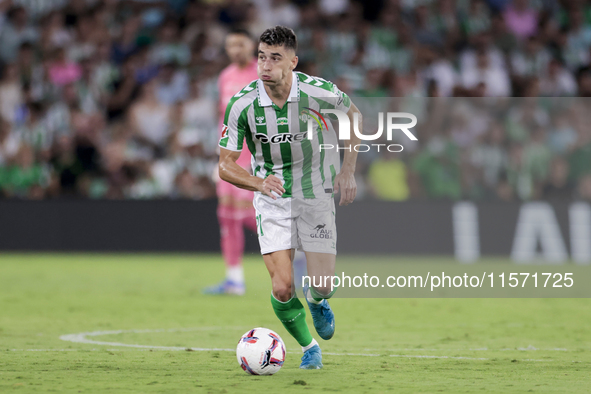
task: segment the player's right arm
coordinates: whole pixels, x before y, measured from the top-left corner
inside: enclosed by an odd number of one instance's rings
[[[270,175],[263,179],[253,175],[236,163],[243,149],[245,133],[249,126],[244,109],[236,105],[236,100],[231,100],[226,110],[222,134],[219,144],[220,148],[219,171],[219,175],[221,179],[243,189],[254,191],[258,191],[275,199],[280,196],[285,192],[280,179],[273,175]],[[274,191],[277,195],[273,194]]]
[[[272,192],[280,196],[285,192],[280,179],[273,175],[269,175],[264,179],[251,175],[246,170],[236,163],[241,153],[240,151],[234,151],[223,148],[220,148],[219,173],[221,179],[243,189],[254,191],[258,191],[267,195],[274,199],[278,199]]]

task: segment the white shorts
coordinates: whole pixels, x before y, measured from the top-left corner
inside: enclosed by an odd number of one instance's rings
[[[296,249],[302,249],[306,252],[328,253],[336,256],[336,243],[337,239],[335,217],[335,207],[333,198],[310,199],[290,198],[279,198],[275,200],[261,193],[257,192],[254,197],[253,204],[256,210],[256,217],[259,243],[262,255],[281,250]]]

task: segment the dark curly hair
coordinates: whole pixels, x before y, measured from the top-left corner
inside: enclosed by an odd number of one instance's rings
[[[260,37],[259,42],[264,43],[270,46],[283,46],[287,49],[292,49],[297,52],[297,38],[293,30],[287,27],[279,25],[268,29],[264,31]]]

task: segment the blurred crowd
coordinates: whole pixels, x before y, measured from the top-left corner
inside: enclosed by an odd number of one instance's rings
[[[224,36],[233,28],[246,28],[255,39],[268,27],[279,24],[294,28],[299,40],[299,70],[331,80],[352,97],[401,97],[429,116],[418,128],[419,143],[400,154],[360,154],[358,183],[361,197],[398,201],[423,198],[450,199],[517,200],[591,198],[591,100],[591,59],[591,2],[574,0],[208,0],[0,0],[0,198],[34,199],[65,197],[122,199],[157,198],[207,199],[215,196],[218,129],[217,75],[229,63],[224,51]],[[486,108],[487,97],[523,97],[517,102],[502,100]],[[453,109],[443,109],[453,101]]]

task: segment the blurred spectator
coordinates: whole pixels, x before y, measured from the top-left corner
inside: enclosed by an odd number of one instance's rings
[[[509,153],[507,175],[507,183],[514,192],[517,197],[522,200],[528,200],[532,198],[534,193],[534,187],[532,178],[524,159],[523,146],[519,144],[512,144],[509,149]]]
[[[579,180],[578,187],[578,196],[579,198],[587,201],[591,201],[591,175],[586,175]]]
[[[75,154],[75,148],[73,138],[69,136],[64,135],[59,137],[54,145],[54,151],[52,155],[51,162],[55,174],[58,180],[59,186],[59,193],[62,195],[75,195],[77,192],[77,183],[78,177],[82,175],[84,170],[82,165]]]
[[[443,97],[451,96],[454,88],[458,81],[457,75],[450,61],[436,52],[433,48],[422,48],[420,57],[424,60],[424,64],[419,71],[421,78],[425,81],[429,80],[434,82],[438,88],[439,94]]]
[[[17,121],[18,112],[17,112],[24,102],[24,96],[18,70],[16,64],[10,64],[5,67],[1,80],[0,78],[0,116],[5,120],[12,124]]]
[[[186,15],[186,26],[182,35],[182,40],[194,51],[200,40],[207,41],[212,48],[222,48],[225,40],[226,28],[220,24],[217,17],[218,10],[214,4],[203,3],[199,2],[192,2],[187,6]],[[258,8],[249,3],[246,13],[247,13],[246,21],[252,21],[247,17],[253,12],[258,13]]]
[[[329,16],[333,16],[341,14],[346,11],[350,4],[350,0],[320,0],[319,5],[321,12],[325,15]]]
[[[587,137],[584,139],[582,138],[577,141],[577,146],[569,156],[568,158],[569,162],[570,171],[569,175],[570,179],[575,181],[591,173],[591,140]],[[588,132],[585,133],[589,134]]]
[[[130,56],[134,54],[138,47],[137,42],[137,38],[140,25],[140,19],[136,16],[132,16],[125,21],[122,27],[121,32],[118,38],[114,40],[111,51],[112,51],[111,58],[115,64],[121,64]]]
[[[103,196],[110,199],[119,199],[124,197],[124,190],[129,181],[132,168],[126,163],[125,156],[125,141],[121,139],[117,139],[105,145],[102,150],[102,165],[104,176],[106,183],[106,189]]]
[[[25,198],[30,197],[32,193],[40,193],[36,187],[42,187],[47,181],[47,173],[41,165],[35,163],[33,150],[28,145],[22,145],[14,158],[13,164],[6,166],[0,168],[0,188],[7,197]]]
[[[542,127],[536,127],[532,132],[530,143],[526,145],[523,151],[523,163],[534,188],[532,197],[541,198],[541,188],[547,178],[551,159],[551,153],[546,143],[546,130]]]
[[[494,45],[494,42],[490,32],[483,32],[471,38],[471,45],[460,52],[459,59],[460,71],[477,69],[478,63],[478,56],[485,56],[490,66],[496,69],[500,69],[507,70],[505,55],[499,48]]]
[[[436,26],[431,19],[428,7],[422,4],[415,8],[415,17],[414,26],[415,24],[414,34],[417,42],[423,45],[429,45],[437,47],[442,47],[444,43],[443,38],[444,38],[437,30]]]
[[[140,89],[140,85],[136,78],[137,68],[137,63],[135,57],[128,57],[125,61],[120,69],[119,75],[115,78],[113,80],[109,89],[111,93],[107,100],[107,111],[108,119],[112,121],[120,119],[126,112],[131,103],[139,97]]]
[[[459,148],[466,148],[475,145],[475,142],[486,132],[489,121],[487,114],[479,111],[475,113],[475,109],[467,105],[463,105],[460,101],[454,108],[450,116],[450,121],[451,135],[454,142]]]
[[[557,97],[564,96],[575,96],[577,89],[576,82],[571,73],[556,59],[553,59],[549,62],[547,70],[540,82],[540,93],[544,96],[553,96]]]
[[[47,123],[46,110],[43,104],[37,102],[33,102],[28,105],[25,110],[25,120],[13,128],[13,136],[15,137],[19,147],[26,145],[32,148],[34,152],[39,154],[39,157],[47,160],[53,143],[53,136],[47,132],[49,127]]]
[[[151,81],[142,87],[141,93],[137,101],[131,107],[129,111],[129,123],[136,139],[143,145],[152,151],[149,158],[160,157],[164,154],[170,136],[173,130],[173,113],[169,104],[160,102],[157,97],[157,81]]]
[[[22,7],[17,7],[10,9],[7,13],[7,22],[2,26],[2,30],[0,34],[0,58],[5,62],[11,62],[15,60],[17,55],[17,52],[21,44],[28,42],[32,43],[37,41],[39,37],[38,29],[30,24],[26,10]]]
[[[541,44],[539,40],[536,36],[530,36],[526,42],[523,51],[514,51],[511,58],[512,71],[516,75],[522,77],[529,77],[543,75],[547,74],[548,64],[550,61],[550,53]]]
[[[20,83],[24,92],[28,90],[29,94],[28,100],[42,100],[44,93],[44,85],[45,71],[43,66],[39,63],[34,51],[34,47],[29,43],[25,43],[20,46],[16,62],[16,66],[19,73]]]
[[[181,145],[186,146],[197,144],[201,145],[204,152],[211,153],[216,150],[217,142],[217,126],[214,118],[210,115],[216,112],[215,103],[213,100],[201,94],[200,89],[200,81],[194,81],[190,87],[191,91],[189,99],[182,104],[180,117],[182,124],[178,137]]]
[[[572,51],[580,51],[581,53],[588,52],[591,41],[591,26],[589,25],[589,21],[585,21],[585,18],[582,7],[573,4],[568,13],[568,28],[567,43]]]
[[[188,97],[189,83],[189,76],[185,71],[177,70],[174,63],[167,63],[160,68],[157,79],[157,97],[160,102],[167,105],[172,105],[184,100]]]
[[[479,138],[482,142],[476,145],[472,151],[470,160],[472,164],[477,170],[481,172],[481,176],[483,181],[483,186],[488,189],[489,194],[493,194],[496,186],[501,180],[503,174],[507,169],[507,162],[508,158],[505,146],[505,132],[501,124],[495,122],[491,124],[487,135],[483,135]]]
[[[65,16],[62,12],[54,11],[47,16],[46,26],[45,26],[43,34],[53,48],[62,48],[67,46],[72,43],[74,37],[70,31],[66,29],[65,22]]]
[[[150,51],[150,61],[156,64],[166,64],[175,63],[184,66],[188,65],[191,57],[190,50],[186,43],[182,43],[177,21],[173,20],[168,20],[160,29],[159,38],[157,42]]]
[[[532,130],[539,127],[548,127],[549,119],[548,113],[544,109],[537,105],[537,102],[533,99],[525,99],[512,101],[513,104],[509,110],[506,118],[505,125],[508,137],[511,142],[523,143],[528,141]]]
[[[502,53],[506,55],[512,52],[516,49],[518,45],[518,41],[515,36],[508,30],[506,25],[505,20],[501,14],[497,14],[492,16],[491,21],[491,27],[490,31],[494,47],[498,48]]]
[[[215,191],[209,180],[204,177],[195,177],[186,169],[177,175],[175,182],[175,190],[173,191],[173,195],[178,198],[193,199],[198,199],[211,198],[215,195]]]
[[[48,71],[51,83],[59,87],[78,81],[81,77],[82,71],[79,65],[67,59],[65,50],[60,48],[55,51],[53,56],[53,60],[50,65]]]
[[[578,70],[577,75],[578,92],[578,96],[585,97],[591,97],[591,67],[583,67]]]
[[[469,37],[480,34],[489,30],[491,26],[491,12],[484,0],[473,0],[469,2],[468,10],[462,21],[462,26],[465,33]]]
[[[504,13],[504,18],[508,28],[518,39],[525,40],[526,38],[536,34],[538,25],[538,17],[537,13],[534,9],[529,7],[529,0],[513,0]]]
[[[413,168],[418,174],[421,179],[427,197],[437,199],[459,199],[462,194],[460,180],[460,157],[458,147],[453,142],[449,135],[450,130],[448,126],[446,134],[433,137],[425,148],[415,159],[413,163]]]
[[[569,182],[568,177],[569,170],[568,163],[563,157],[557,157],[551,161],[549,180],[544,187],[543,196],[545,199],[556,200],[568,200],[573,198],[574,189],[571,183]]]
[[[101,32],[105,27],[96,24],[95,18],[90,14],[86,14],[78,16],[75,30],[76,40],[70,45],[68,45],[67,57],[72,60],[77,62],[84,58],[92,56],[96,49],[96,44],[101,36]]]
[[[267,26],[280,25],[289,26],[293,28],[298,28],[300,21],[300,9],[288,0],[257,0],[258,8],[261,15],[261,21],[263,25]]]
[[[574,148],[577,141],[577,133],[569,122],[568,115],[567,113],[558,113],[553,118],[553,126],[548,138],[548,146],[553,153],[560,155],[568,153]]]
[[[482,51],[478,51],[476,55],[476,62],[475,67],[468,67],[462,70],[462,75],[461,77],[463,86],[468,89],[475,89],[479,84],[483,84],[484,88],[484,95],[489,96],[498,96],[503,97],[510,96],[511,92],[510,80],[505,69],[498,66],[494,66],[491,61],[489,53]]]

